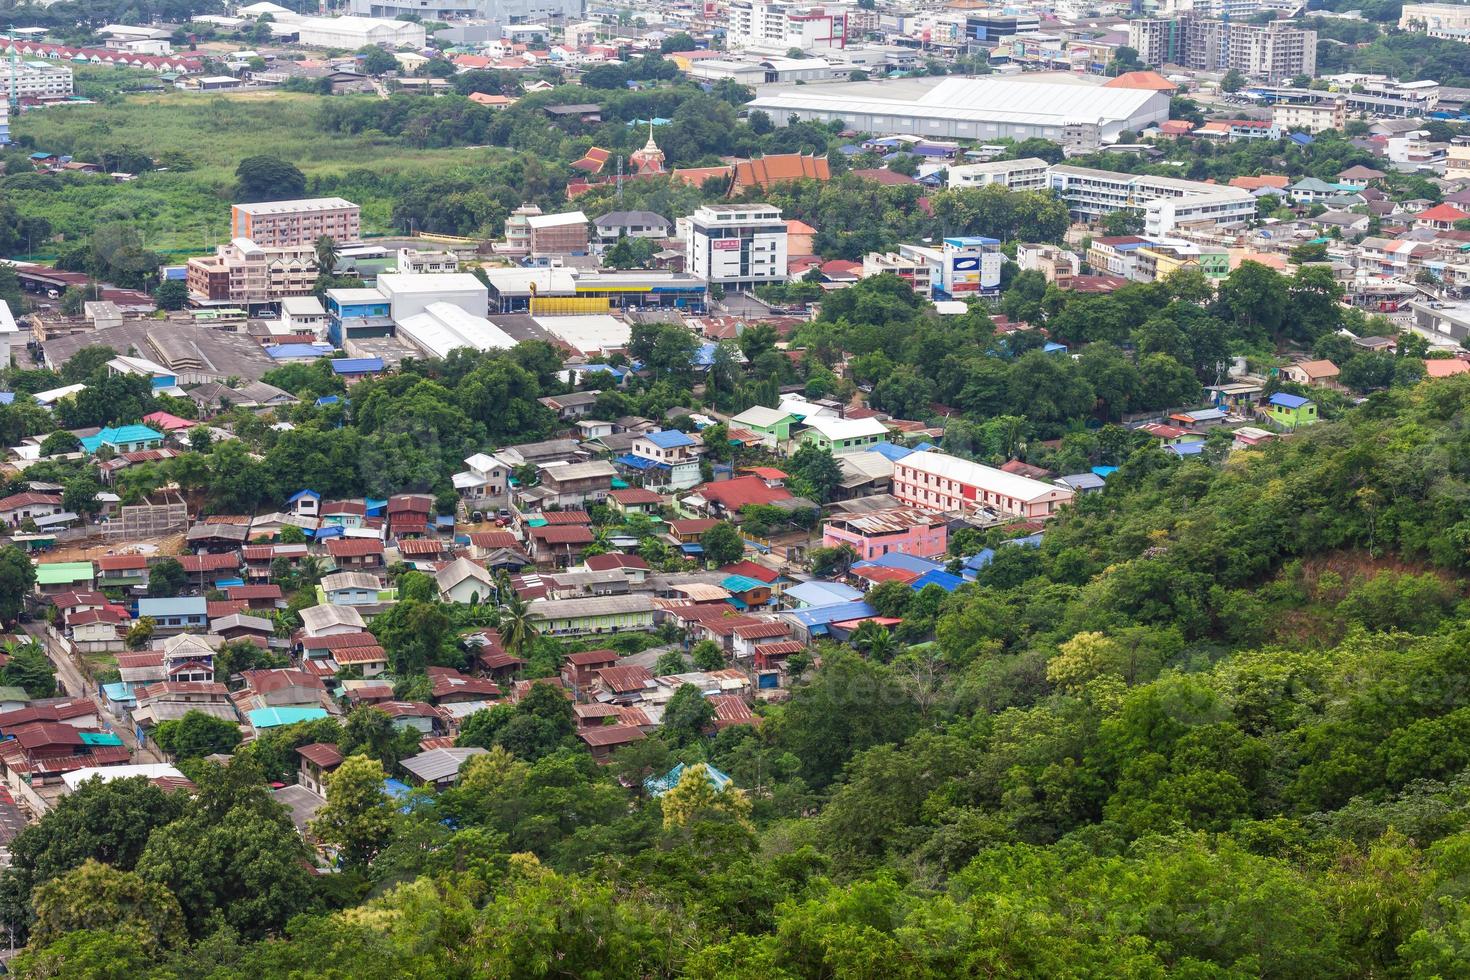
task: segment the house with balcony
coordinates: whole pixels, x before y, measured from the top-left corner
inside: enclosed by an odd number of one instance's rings
[[[667,430],[642,434],[635,438],[628,452],[617,457],[617,463],[627,471],[638,475],[646,486],[667,490],[687,489],[701,483],[698,453],[702,447],[698,440],[678,430]]]

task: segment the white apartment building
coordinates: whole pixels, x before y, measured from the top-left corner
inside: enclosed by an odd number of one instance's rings
[[[26,61],[13,65],[7,63],[0,67],[0,86],[9,92],[13,76],[15,96],[20,99],[32,99],[44,101],[53,101],[69,98],[73,93],[73,71],[69,66],[55,64],[45,61]]]
[[[729,287],[745,287],[782,281],[786,278],[788,259],[788,231],[779,208],[762,204],[743,205],[709,205],[698,208],[690,219],[686,267],[694,277]]]
[[[1404,3],[1398,25],[1401,30],[1424,33],[1431,37],[1463,41],[1470,39],[1470,6],[1462,4],[1427,3]]]
[[[1272,107],[1272,125],[1279,130],[1315,134],[1329,129],[1340,132],[1344,129],[1347,117],[1345,98],[1337,98],[1320,102],[1301,104],[1278,104]]]
[[[953,166],[948,169],[949,188],[981,187],[994,184],[1016,191],[1044,189],[1047,185],[1048,162],[1039,158],[1024,158],[1015,160],[997,161]]]
[[[1181,197],[1162,197],[1147,201],[1144,206],[1144,234],[1148,236],[1166,235],[1185,226],[1205,224],[1215,227],[1236,227],[1244,224],[1257,215],[1257,201],[1249,192],[1239,188],[1221,188],[1212,193]]]
[[[1247,190],[1175,178],[1129,174],[1058,164],[1048,170],[1048,186],[1057,191],[1075,217],[1085,221],[1095,221],[1115,211],[1128,209],[1141,212],[1145,217],[1146,235],[1165,234],[1182,224],[1205,221],[1224,227],[1240,226],[1256,215],[1256,200]]]
[[[782,53],[792,48],[808,51],[845,48],[847,37],[848,10],[843,4],[811,5],[780,2],[776,0],[732,0],[727,7],[727,44],[731,51],[754,47],[776,50]]]
[[[1446,148],[1445,169],[1444,175],[1446,180],[1455,180],[1470,179],[1470,145],[1460,144],[1451,144]]]

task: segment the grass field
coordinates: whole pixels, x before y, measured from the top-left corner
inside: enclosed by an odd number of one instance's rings
[[[125,101],[102,105],[61,107],[30,113],[13,122],[13,134],[32,138],[37,148],[89,159],[108,147],[129,146],[156,158],[188,168],[145,174],[125,185],[112,184],[99,177],[67,182],[54,191],[20,191],[12,197],[23,214],[46,217],[67,240],[86,236],[99,221],[126,220],[138,225],[148,247],[162,251],[199,251],[226,238],[235,169],[240,159],[265,152],[293,162],[309,179],[364,168],[386,175],[401,172],[424,174],[489,163],[497,150],[459,148],[407,150],[388,137],[369,133],[353,136],[321,133],[313,122],[323,96],[272,91],[222,94],[172,92],[130,96]],[[391,199],[361,200],[365,232],[390,232]]]

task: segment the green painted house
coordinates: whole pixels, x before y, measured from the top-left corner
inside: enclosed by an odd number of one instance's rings
[[[877,418],[855,419],[846,419],[827,416],[808,416],[803,423],[803,427],[795,436],[798,442],[813,445],[831,452],[834,456],[865,451],[888,438],[888,429]]]
[[[1266,414],[1271,421],[1287,429],[1293,429],[1303,426],[1314,424],[1319,421],[1317,406],[1309,399],[1299,396],[1282,392],[1270,395],[1266,407]]]
[[[792,414],[779,409],[773,409],[762,406],[755,406],[729,419],[729,428],[738,428],[745,429],[760,437],[763,444],[771,448],[776,448],[786,443],[791,438],[791,428],[799,420]]]

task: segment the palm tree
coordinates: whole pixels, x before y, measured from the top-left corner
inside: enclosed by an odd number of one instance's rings
[[[503,603],[499,627],[503,648],[514,656],[520,656],[534,641],[539,634],[531,618],[526,604],[514,591],[510,591],[507,600]]]
[[[332,276],[340,256],[337,244],[331,236],[323,235],[315,241],[315,249],[319,276]]]

